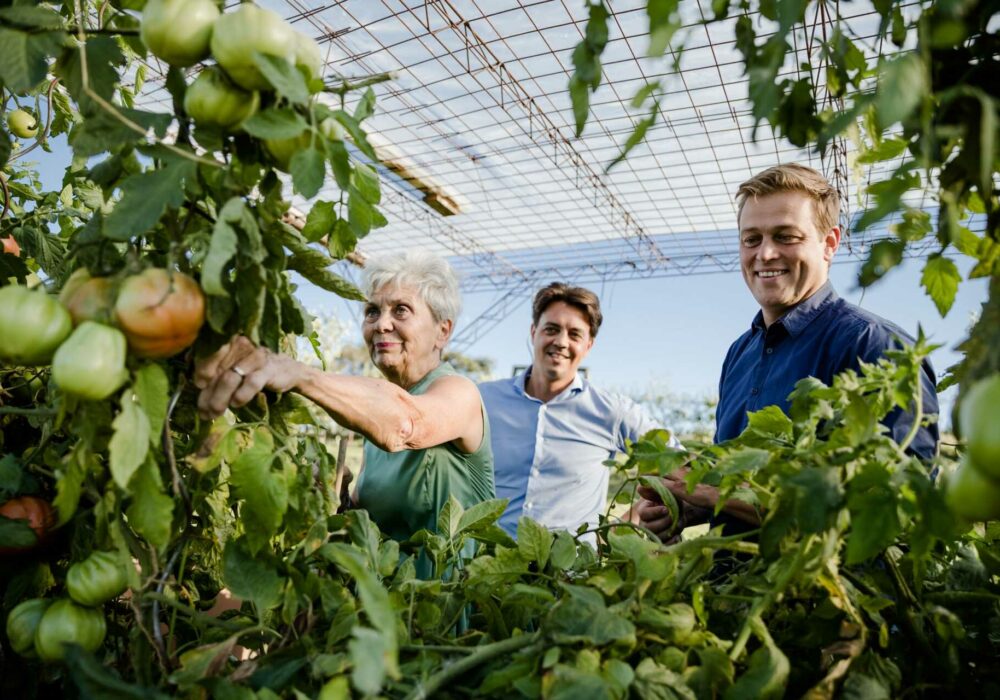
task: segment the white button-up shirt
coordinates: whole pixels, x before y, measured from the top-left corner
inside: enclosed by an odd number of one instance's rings
[[[524,514],[549,528],[575,531],[581,524],[596,525],[606,506],[610,470],[602,463],[626,449],[626,440],[635,441],[651,429],[660,428],[639,405],[627,397],[597,389],[579,374],[568,388],[546,403],[525,393],[526,372],[513,378],[483,383],[479,387],[490,421],[497,497],[510,500],[498,524],[514,537],[519,519]],[[681,444],[672,438],[671,445],[679,448]]]

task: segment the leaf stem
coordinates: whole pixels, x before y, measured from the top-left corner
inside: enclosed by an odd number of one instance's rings
[[[432,697],[451,680],[460,676],[470,670],[497,657],[514,652],[537,643],[540,639],[540,633],[526,634],[479,647],[472,653],[464,658],[449,665],[431,676],[424,682],[419,684],[406,696],[406,700],[422,700]]]

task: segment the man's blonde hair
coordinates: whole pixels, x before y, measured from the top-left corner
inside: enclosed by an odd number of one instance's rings
[[[806,166],[792,163],[773,166],[755,175],[740,185],[736,195],[738,206],[738,222],[747,200],[789,191],[805,193],[813,202],[814,221],[822,237],[831,229],[838,225],[840,208],[839,193],[820,172]]]

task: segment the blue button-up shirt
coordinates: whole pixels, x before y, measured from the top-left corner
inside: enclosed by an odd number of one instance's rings
[[[602,463],[626,449],[626,440],[634,441],[650,430],[658,427],[640,406],[626,397],[597,389],[579,374],[567,389],[546,403],[529,395],[524,390],[529,371],[512,378],[483,383],[479,387],[490,420],[497,497],[509,499],[509,503],[498,524],[507,532],[515,536],[519,517],[526,515],[549,528],[575,531],[583,522],[595,526],[606,505],[610,469]],[[672,446],[681,447],[675,439]]]
[[[874,363],[888,349],[900,347],[900,342],[912,344],[913,339],[896,325],[841,299],[828,281],[820,290],[766,328],[760,311],[754,319],[751,328],[732,344],[724,362],[720,382],[715,441],[721,442],[738,436],[747,425],[747,414],[773,404],[787,413],[790,405],[787,398],[799,380],[811,376],[829,385],[837,374],[847,369],[860,370],[860,361]],[[935,455],[939,436],[936,422],[919,430],[909,449],[919,457],[929,459]],[[929,362],[924,361],[921,379],[923,394],[923,411],[925,415],[938,413],[934,371]],[[914,415],[897,408],[883,420],[897,443],[903,440],[913,423]]]

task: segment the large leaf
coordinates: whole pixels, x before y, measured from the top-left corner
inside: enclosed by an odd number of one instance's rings
[[[110,471],[117,485],[127,492],[129,482],[136,471],[146,459],[150,446],[150,422],[134,395],[133,391],[130,387],[122,394],[121,411],[112,423],[114,432],[109,444],[110,462]]]
[[[65,35],[58,32],[32,32],[0,27],[0,80],[8,90],[17,93],[25,92],[45,79],[48,71],[49,59],[61,51],[65,40]]]
[[[131,488],[132,502],[126,512],[129,522],[133,529],[159,549],[165,548],[169,541],[171,532],[174,502],[172,498],[164,493],[163,484],[156,462],[148,458],[135,475]]]
[[[537,562],[538,570],[543,570],[547,563],[554,535],[542,525],[527,517],[521,517],[518,522],[517,533],[517,539],[519,552],[525,560]]]
[[[245,539],[227,541],[223,556],[223,579],[226,585],[234,596],[252,601],[260,613],[275,607],[280,601],[284,582],[275,569],[271,561],[259,556],[251,551]]]
[[[297,151],[292,157],[290,163],[290,170],[295,190],[306,199],[311,199],[316,196],[322,187],[325,176],[325,158],[320,151],[310,146],[310,147]]]
[[[246,534],[246,544],[251,554],[260,551],[278,530],[288,506],[288,488],[284,473],[272,468],[274,461],[274,440],[269,430],[261,427],[253,431],[251,445],[243,451],[231,466],[230,484],[235,490],[236,496],[244,501],[240,514]]]
[[[294,65],[283,58],[254,51],[253,59],[256,66],[274,88],[276,92],[290,101],[297,104],[303,104],[308,101],[310,94],[304,76]]]
[[[230,296],[224,285],[224,271],[230,260],[236,255],[238,247],[238,236],[231,223],[240,219],[245,207],[242,199],[233,197],[224,205],[216,221],[209,246],[209,250],[204,262],[202,270],[201,284],[206,294],[220,296]]]
[[[104,235],[113,240],[124,241],[147,232],[155,226],[168,208],[179,208],[185,201],[184,183],[195,176],[197,165],[191,160],[177,160],[168,163],[161,168],[129,177],[122,184],[122,196],[111,213],[105,218]]]
[[[297,137],[309,126],[303,117],[293,110],[285,108],[273,108],[259,112],[242,123],[241,128],[250,135],[260,139],[289,139]]]
[[[962,276],[955,263],[950,259],[936,253],[928,258],[921,277],[921,283],[937,308],[942,317],[946,315],[953,305]]]
[[[136,372],[132,388],[140,406],[148,419],[150,428],[150,441],[154,447],[159,444],[160,434],[166,419],[169,399],[169,383],[166,373],[160,365],[155,363],[147,363]]]

